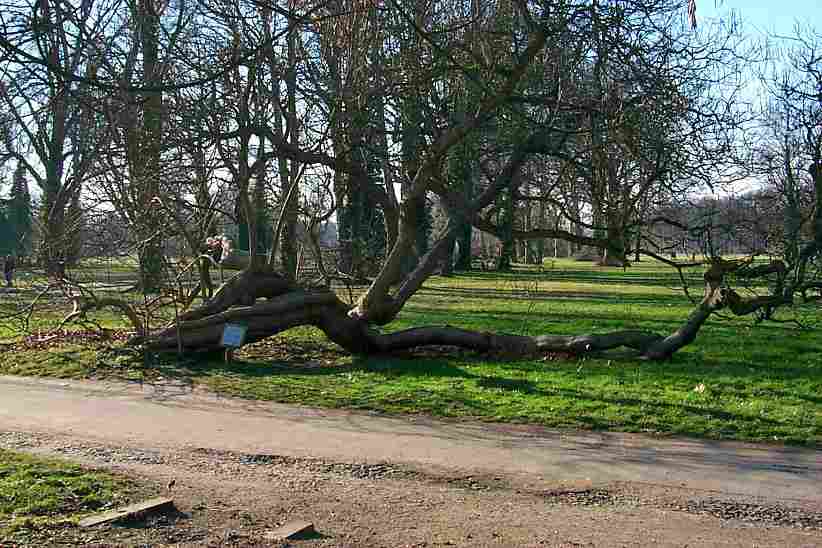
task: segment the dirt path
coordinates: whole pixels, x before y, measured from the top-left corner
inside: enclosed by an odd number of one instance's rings
[[[265,531],[290,518],[315,521],[321,537],[295,542],[295,546],[679,546],[822,546],[822,452],[747,444],[684,440],[662,440],[633,435],[555,432],[537,428],[399,418],[230,400],[176,386],[140,386],[36,380],[2,377],[0,381],[0,446],[57,455],[138,474],[159,486],[176,477],[174,497],[182,515],[150,522],[148,527],[112,527],[82,539],[82,543],[103,542],[231,546],[270,545],[260,541]],[[77,542],[77,531],[65,530],[69,542]]]

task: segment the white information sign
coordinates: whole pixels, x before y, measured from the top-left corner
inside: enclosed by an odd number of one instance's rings
[[[237,324],[227,323],[224,327],[221,340],[221,346],[228,348],[238,348],[242,346],[244,342],[247,330],[247,326],[242,324]]]

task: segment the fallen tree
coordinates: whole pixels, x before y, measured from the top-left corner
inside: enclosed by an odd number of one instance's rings
[[[414,213],[412,202],[406,201],[401,206],[398,236],[381,272],[355,304],[349,306],[328,289],[301,288],[275,272],[271,263],[261,256],[250,256],[249,267],[223,285],[212,299],[199,308],[188,312],[159,333],[137,337],[132,342],[154,350],[214,350],[219,348],[225,323],[242,323],[247,326],[246,342],[255,342],[297,326],[306,325],[317,327],[332,341],[353,354],[385,353],[430,345],[447,345],[480,351],[522,355],[559,351],[582,355],[623,347],[631,349],[645,359],[664,360],[696,339],[698,333],[710,316],[723,308],[736,315],[760,314],[760,319],[770,319],[779,307],[792,304],[796,295],[803,295],[807,301],[807,292],[817,287],[817,281],[808,279],[809,268],[819,259],[822,248],[822,207],[815,209],[813,222],[814,232],[791,265],[778,260],[764,264],[754,265],[755,255],[739,261],[710,256],[706,262],[703,294],[688,317],[675,332],[665,335],[641,330],[624,330],[600,334],[523,336],[471,331],[449,326],[429,326],[382,334],[374,327],[392,322],[406,303],[434,271],[448,249],[448,241],[457,229],[457,220],[451,219],[443,228],[431,249],[392,292],[399,275],[400,261],[413,245]],[[761,280],[771,276],[773,292],[768,295],[743,299],[730,285],[729,280]],[[456,210],[474,214],[494,196],[492,187],[472,204],[467,204],[459,194],[438,187],[444,199],[450,200]],[[435,187],[432,174],[437,159],[433,159],[417,173],[420,179],[428,172],[431,179],[419,184],[421,189]],[[822,196],[822,169],[816,166],[811,170],[816,192]],[[682,271],[683,266],[695,266],[666,260],[650,251],[643,252]]]
[[[558,351],[581,355],[622,347],[633,349],[642,357],[656,360],[665,359],[695,339],[700,329],[711,314],[727,306],[735,313],[747,314],[766,304],[758,299],[744,301],[734,292],[723,285],[726,276],[746,266],[744,261],[713,261],[705,274],[704,296],[681,327],[667,336],[648,331],[624,330],[606,333],[565,336],[554,335],[524,336],[472,331],[450,326],[427,326],[383,334],[372,328],[369,323],[356,315],[355,309],[340,300],[335,293],[327,289],[308,290],[289,285],[284,278],[272,272],[243,272],[218,291],[214,301],[154,335],[135,338],[131,343],[144,343],[150,350],[161,351],[177,350],[179,345],[186,350],[219,350],[223,328],[226,323],[241,323],[247,327],[246,343],[255,342],[297,326],[308,325],[319,328],[326,336],[349,352],[356,354],[387,353],[432,345],[447,345],[484,352],[504,353],[510,355],[532,355]],[[263,297],[268,299],[264,302],[250,302]]]

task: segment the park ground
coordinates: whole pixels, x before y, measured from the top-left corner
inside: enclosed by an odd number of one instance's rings
[[[8,525],[2,530],[11,545],[87,544],[134,546],[283,546],[265,539],[266,533],[286,521],[310,520],[318,534],[289,542],[293,546],[710,546],[818,546],[822,541],[822,452],[805,448],[687,439],[662,439],[633,434],[557,431],[533,427],[377,415],[229,399],[171,384],[162,385],[32,380],[0,378],[0,448],[41,456],[58,456],[114,475],[100,479],[99,499],[115,496],[107,486],[118,480],[120,501],[168,494],[174,498],[177,511],[95,529],[80,529],[62,520]]]
[[[426,456],[329,454],[321,456],[287,450],[293,434],[282,445],[228,446],[206,440],[188,443],[120,436],[104,437],[77,427],[8,421],[1,427],[0,448],[59,457],[116,472],[110,480],[102,476],[89,501],[84,490],[67,490],[71,504],[40,509],[53,518],[42,524],[18,511],[0,515],[5,536],[15,543],[69,542],[168,545],[260,545],[263,532],[290,518],[315,520],[321,535],[295,545],[355,546],[726,545],[814,546],[822,544],[819,501],[807,493],[822,492],[818,469],[822,439],[822,340],[819,329],[798,329],[822,325],[818,306],[800,306],[781,317],[793,323],[755,324],[751,319],[715,318],[703,330],[695,343],[665,363],[647,363],[616,352],[585,360],[563,355],[513,359],[437,348],[411,354],[363,358],[347,357],[313,330],[299,329],[243,349],[229,365],[219,357],[145,355],[122,347],[125,323],[107,312],[94,317],[96,323],[54,331],[68,304],[48,295],[32,316],[16,316],[39,290],[37,277],[22,278],[19,293],[0,295],[6,320],[0,327],[0,374],[126,383],[173,392],[220,394],[223,404],[241,397],[247,406],[281,402],[319,414],[341,412],[361,423],[385,415],[468,426],[493,438],[503,428],[606,436],[605,431],[639,433],[644,451],[605,468],[602,458],[582,472],[559,471],[532,482],[535,470],[511,470],[502,464],[506,456],[491,456],[484,466],[471,462],[471,450],[436,466]],[[480,272],[430,280],[389,329],[444,323],[468,328],[526,334],[599,332],[632,326],[670,333],[692,308],[677,277],[654,263],[637,264],[626,271],[560,261],[508,274]],[[704,485],[697,470],[678,484],[653,475],[644,459],[656,442],[677,444],[681,436],[698,440],[693,458],[730,440],[756,442],[777,456],[753,476]],[[88,533],[60,523],[102,506],[164,490],[170,476],[179,479],[174,495],[180,514]],[[104,274],[92,267],[81,273],[103,293],[131,283],[127,267]],[[762,482],[762,474],[781,472],[795,496],[778,496],[778,482]],[[607,461],[614,449],[599,442],[594,450]],[[700,292],[699,272],[688,273],[692,293]],[[810,463],[794,469],[796,450]],[[172,423],[180,409],[171,407],[167,419]],[[99,336],[98,325],[107,329],[107,341]],[[416,437],[424,451],[427,434]]]

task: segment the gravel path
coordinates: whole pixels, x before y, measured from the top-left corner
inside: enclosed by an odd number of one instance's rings
[[[770,445],[671,438],[604,432],[550,430],[534,426],[438,420],[420,416],[400,417],[238,400],[198,391],[178,384],[144,386],[113,383],[54,381],[0,376],[0,430],[54,432],[90,436],[116,444],[207,447],[240,453],[258,453],[323,458],[339,462],[390,462],[456,471],[469,475],[502,473],[520,478],[524,484],[543,483],[548,487],[562,481],[640,482],[786,500],[800,500],[822,506],[822,451]]]
[[[818,546],[822,541],[822,514],[807,509],[755,501],[749,498],[717,498],[710,493],[620,482],[596,486],[584,482],[570,483],[547,491],[540,488],[524,489],[503,476],[455,476],[389,463],[334,462],[324,459],[241,453],[198,447],[152,449],[108,444],[71,435],[2,431],[0,435],[0,447],[65,458],[91,466],[107,468],[133,476],[162,494],[169,479],[176,479],[173,493],[178,512],[91,530],[65,528],[36,531],[12,540],[20,545],[177,546],[284,546],[264,540],[266,532],[293,519],[310,519],[320,532],[313,538],[291,542],[291,546],[643,546],[651,544],[670,546]]]
[[[290,543],[294,546],[512,546],[822,546],[822,495],[817,477],[818,453],[789,450],[790,459],[776,460],[781,449],[733,444],[734,453],[721,444],[706,442],[711,473],[737,474],[733,486],[762,479],[766,486],[808,483],[795,493],[773,491],[766,496],[758,485],[746,490],[706,488],[680,481],[655,481],[658,462],[650,480],[617,476],[605,479],[602,459],[590,464],[593,479],[524,472],[520,464],[501,461],[477,467],[458,460],[473,449],[469,464],[488,454],[524,455],[526,468],[534,465],[534,450],[525,446],[546,447],[551,440],[538,431],[518,431],[493,425],[414,423],[397,419],[254,404],[221,399],[217,409],[209,399],[193,395],[161,400],[121,387],[103,389],[93,384],[20,381],[0,382],[17,392],[0,393],[0,447],[61,457],[92,466],[108,468],[139,478],[153,493],[163,493],[172,478],[177,513],[88,531],[71,528],[35,532],[23,540],[31,545],[216,546],[282,546],[264,540],[266,532],[292,519],[313,520],[319,535]],[[274,418],[313,432],[335,425],[338,436],[378,435],[387,440],[390,431],[400,445],[430,450],[429,459],[381,458],[397,448],[383,448],[363,458],[363,446],[339,457],[334,439],[315,440],[319,448],[330,441],[334,451],[294,451],[287,440],[278,441]],[[561,438],[556,442],[577,458],[576,467],[585,468],[578,445],[596,435],[582,433],[579,438]],[[145,408],[162,413],[166,420],[151,422],[153,436],[136,427]],[[611,455],[613,470],[640,454],[647,461],[648,447]],[[48,414],[71,402],[80,398],[75,416]],[[675,467],[671,454],[656,441],[654,456]],[[269,431],[228,431],[235,419],[238,425],[269,426]],[[443,447],[459,447],[449,463],[435,458]],[[207,417],[213,438],[191,435]],[[269,443],[237,443],[244,436],[267,438]],[[80,418],[87,418],[93,427],[83,428]],[[734,454],[740,455],[739,463],[727,460]],[[31,397],[48,396],[35,405]],[[14,409],[29,404],[28,412]]]

